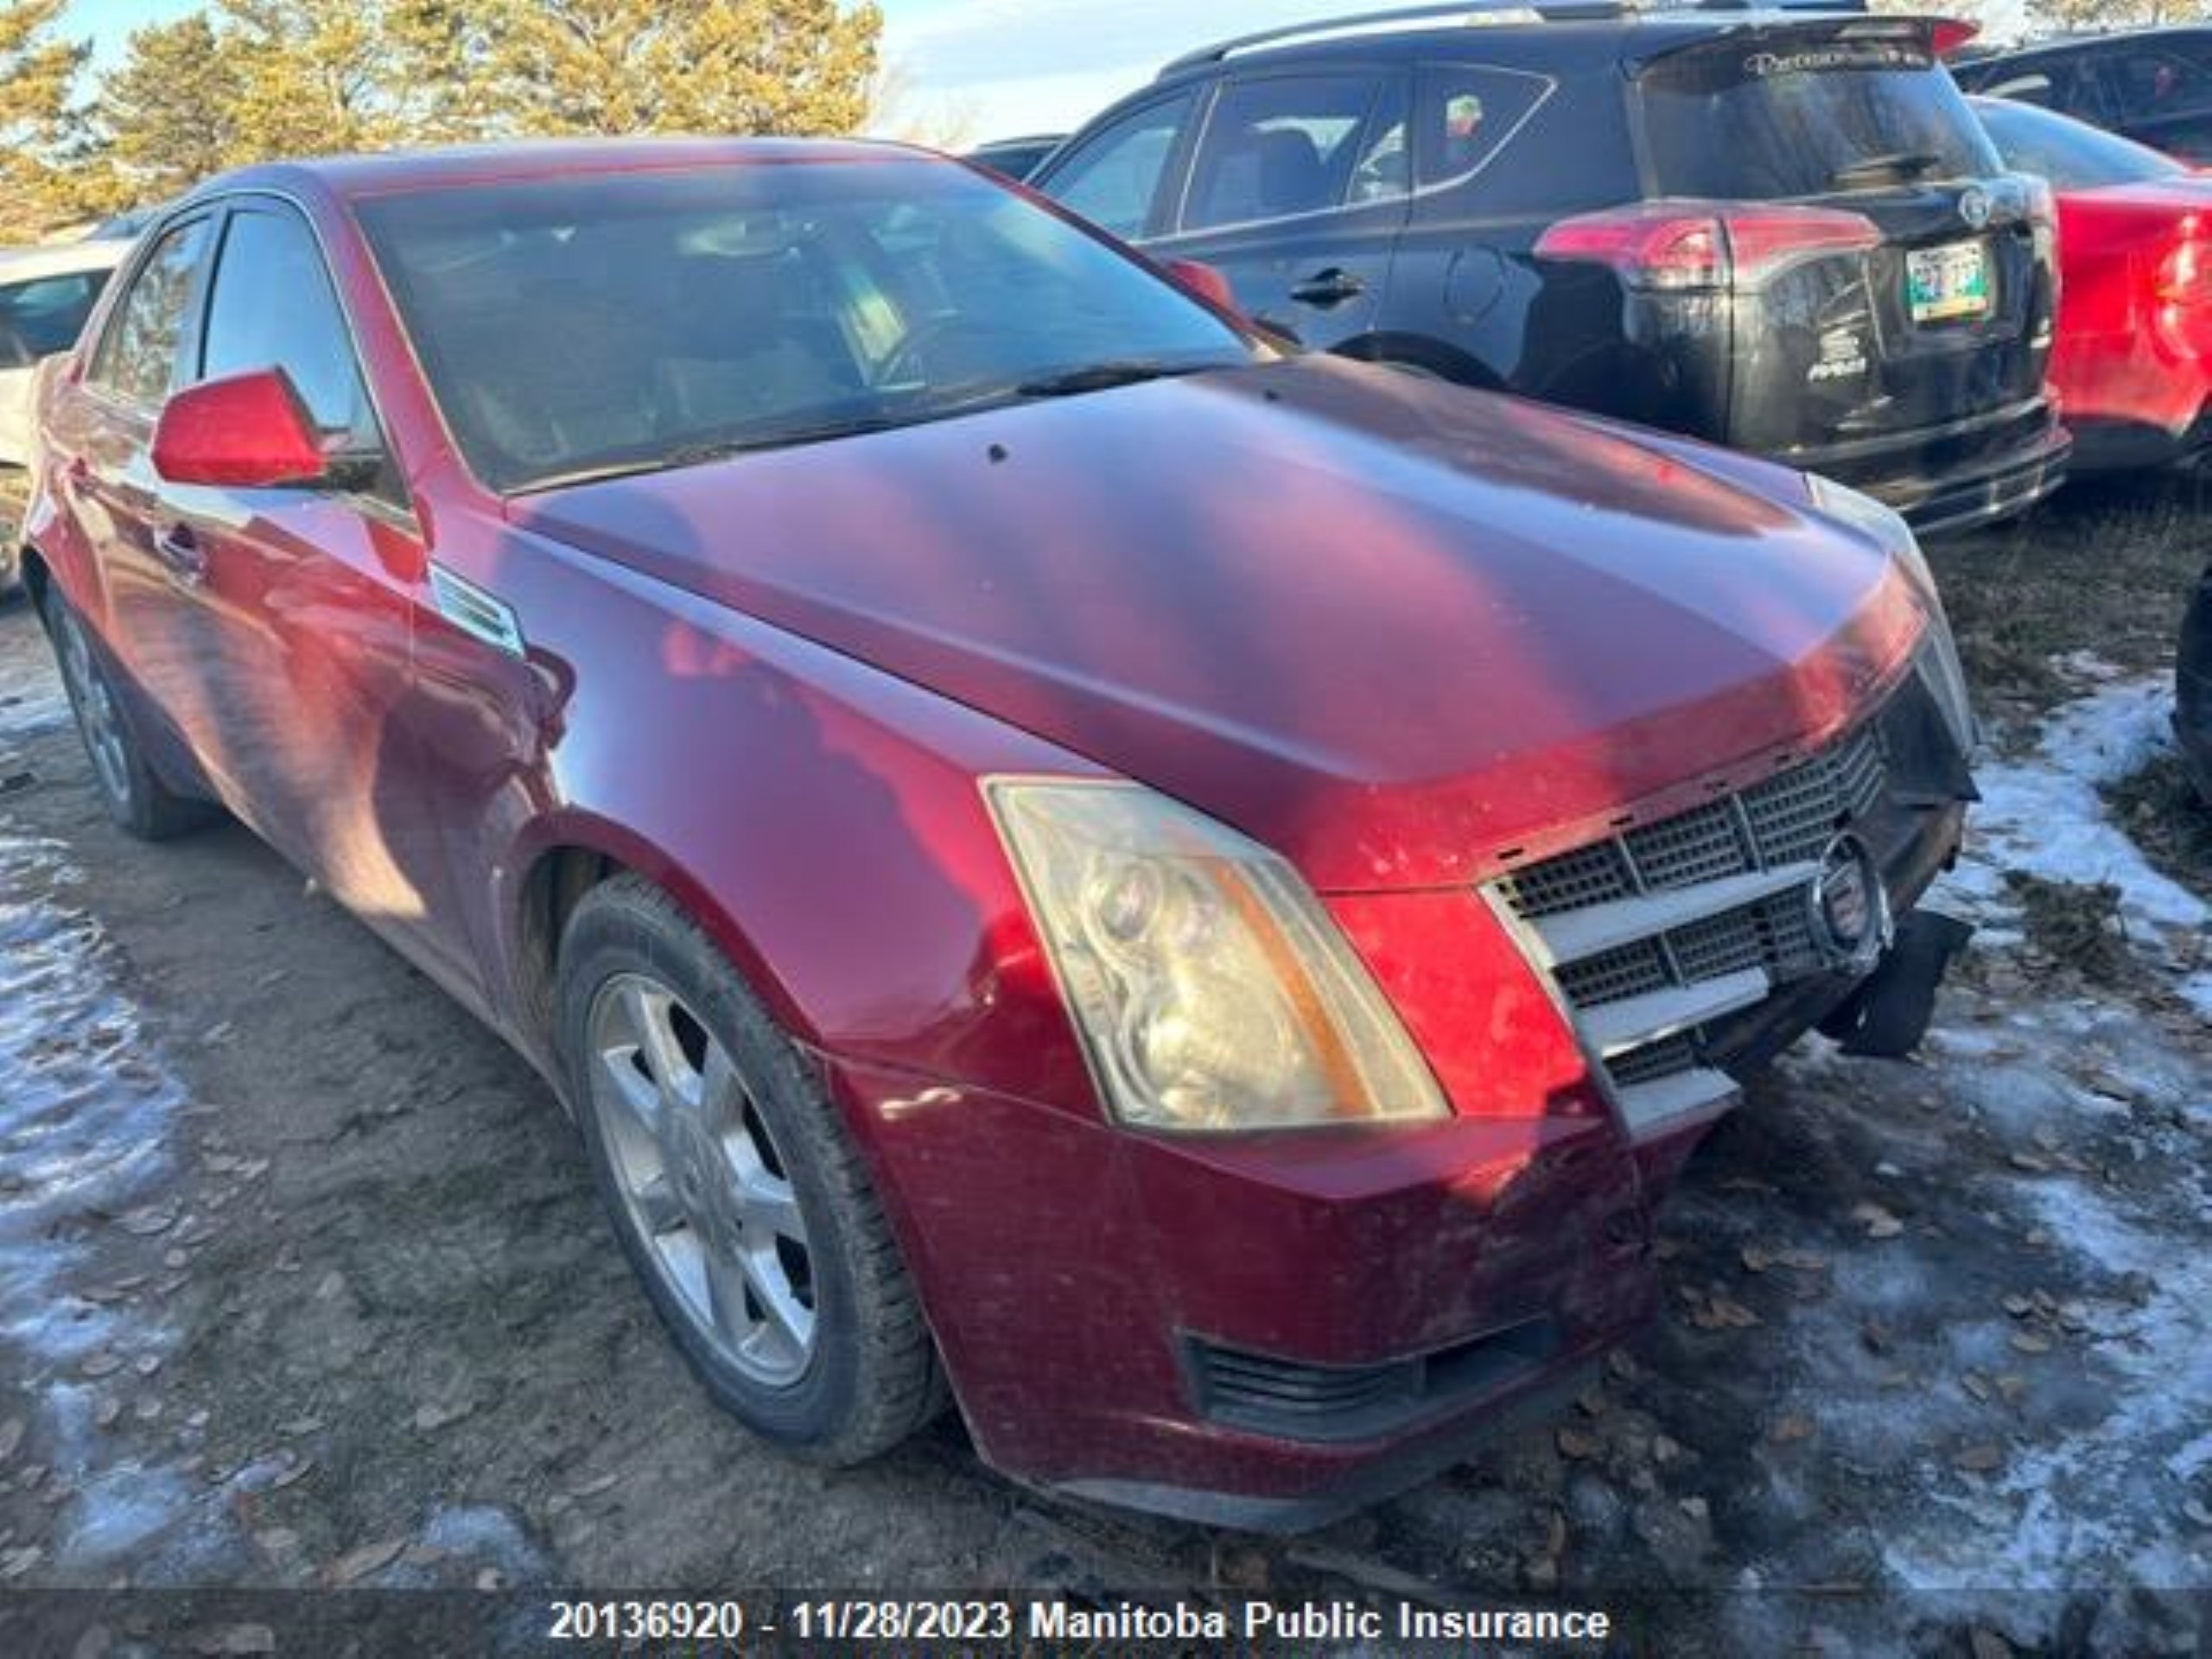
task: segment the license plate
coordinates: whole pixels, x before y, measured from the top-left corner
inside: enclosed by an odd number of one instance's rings
[[[1985,245],[1977,240],[1908,251],[1906,270],[1909,308],[1911,320],[1916,324],[1986,315],[1992,308],[1992,293]]]

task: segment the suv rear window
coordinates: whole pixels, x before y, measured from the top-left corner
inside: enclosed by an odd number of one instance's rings
[[[1781,38],[1734,38],[1658,59],[1640,77],[1640,115],[1656,195],[1785,200],[1923,181],[1980,176],[2000,170],[1999,162],[1951,78],[1919,40],[1793,35]]]

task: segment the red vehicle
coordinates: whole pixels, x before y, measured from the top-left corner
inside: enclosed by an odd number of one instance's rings
[[[127,828],[159,836],[219,801],[534,1060],[579,1119],[626,1250],[711,1393],[769,1440],[835,1462],[880,1452],[955,1400],[984,1459],[1024,1479],[1194,1516],[1289,1526],[1418,1478],[1634,1328],[1653,1305],[1652,1213],[1685,1151],[1737,1097],[1736,1071],[1864,992],[1900,917],[1959,841],[1969,726],[1948,630],[1911,536],[1886,509],[1777,467],[1345,361],[1287,358],[1103,235],[955,162],[865,145],[559,145],[262,168],[210,183],[156,224],[46,397],[28,562],[107,803]]]
[[[2063,283],[2050,374],[2076,442],[2076,470],[2139,466],[2184,458],[2212,437],[2212,180],[2158,151],[2046,109],[2000,99],[1970,99],[2008,167],[2046,177],[2057,196]]]

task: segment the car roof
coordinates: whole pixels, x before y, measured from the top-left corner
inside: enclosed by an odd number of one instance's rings
[[[720,167],[901,162],[946,162],[918,147],[886,142],[812,139],[669,138],[573,138],[457,146],[372,155],[313,157],[250,166],[209,179],[193,192],[188,201],[242,191],[303,192],[348,199],[388,194],[597,175]]]
[[[1872,16],[1858,0],[1747,3],[1743,0],[1488,0],[1471,3],[1418,6],[1313,21],[1217,42],[1175,59],[1160,72],[1157,85],[1211,73],[1230,62],[1240,67],[1335,59],[1353,54],[1370,60],[1422,60],[1462,54],[1471,46],[1588,53],[1614,48],[1620,61],[1633,63],[1665,54],[1688,44],[1735,32],[1824,22],[1913,23],[1934,20],[1909,14]]]

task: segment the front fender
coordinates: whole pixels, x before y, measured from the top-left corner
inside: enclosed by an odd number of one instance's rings
[[[487,660],[487,647],[429,616],[418,645],[418,672],[447,725],[429,746],[448,769],[440,790],[452,804],[461,891],[486,894],[476,928],[495,1001],[526,1028],[522,1002],[531,874],[565,849],[587,850],[654,880],[700,922],[797,1040],[826,1055],[1095,1116],[1090,1075],[977,781],[995,772],[1096,773],[1095,766],[938,695],[682,591],[538,537],[511,531],[486,550],[471,578],[512,605],[528,640],[526,657]]]

